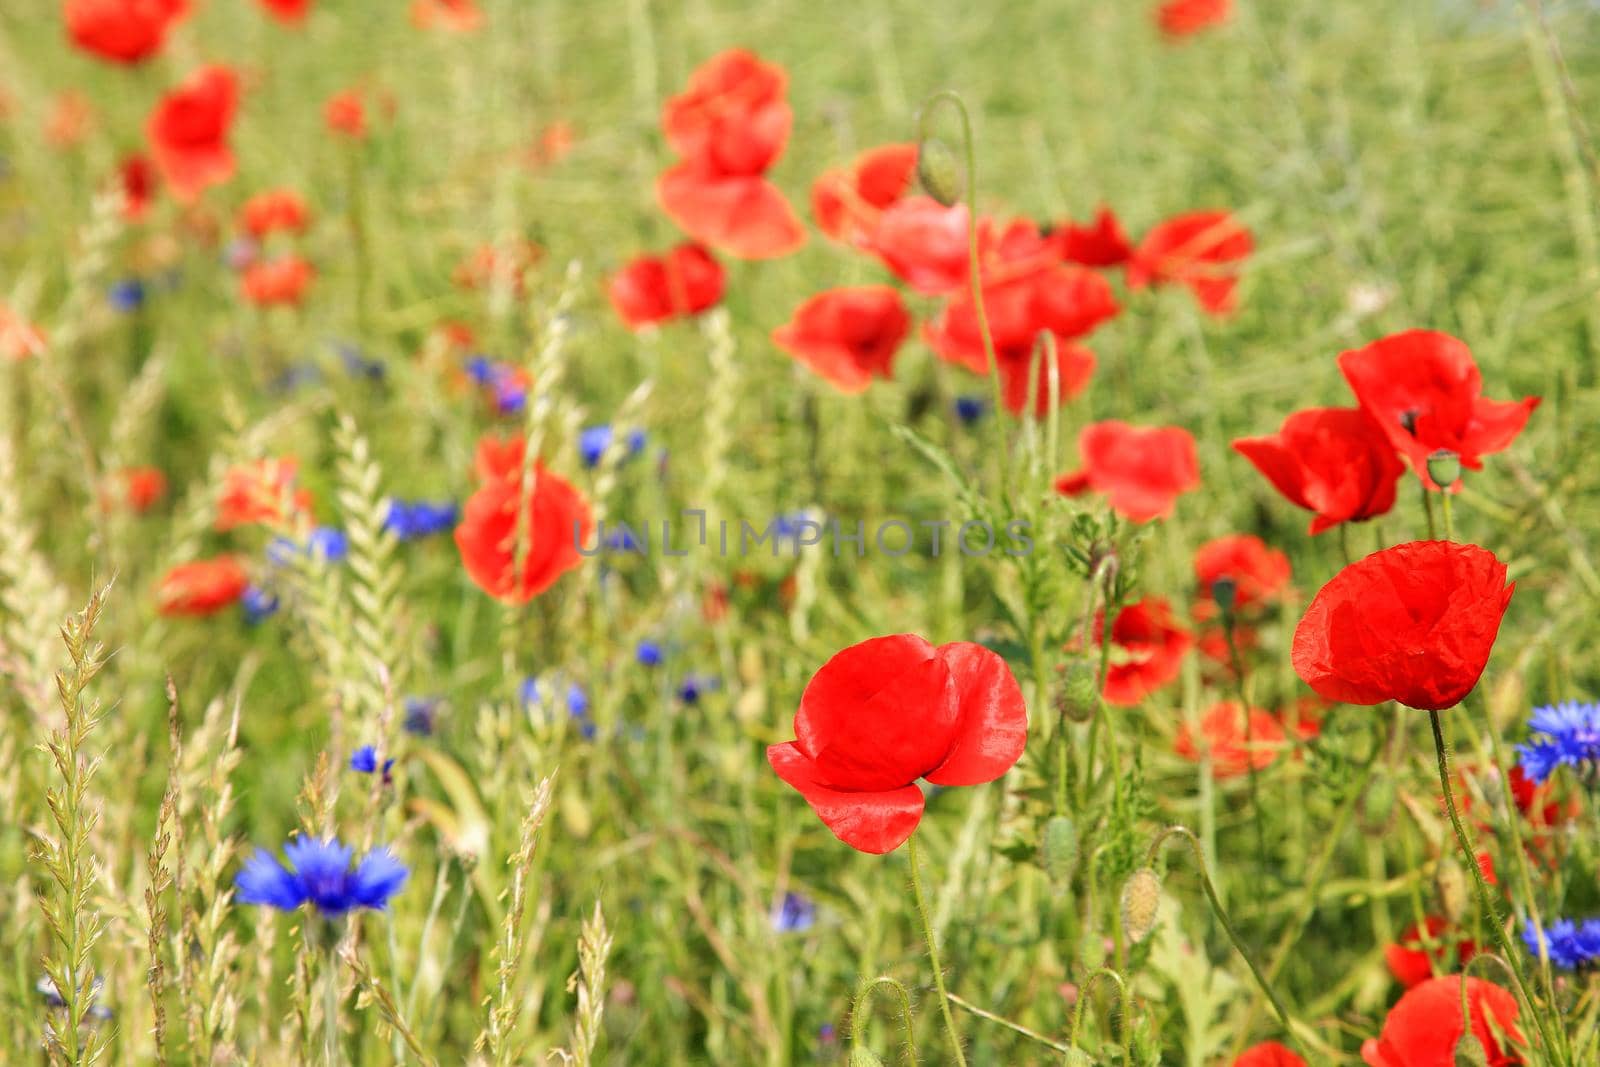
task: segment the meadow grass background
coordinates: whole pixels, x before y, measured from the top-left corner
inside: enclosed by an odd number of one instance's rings
[[[1206,321],[1182,290],[1136,293],[1091,342],[1101,364],[1091,389],[1064,412],[1059,456],[1026,436],[1027,510],[1065,537],[1075,505],[1048,498],[1047,477],[1075,465],[1076,427],[1103,418],[1186,426],[1198,438],[1203,482],[1137,549],[1138,589],[1188,603],[1194,546],[1221,533],[1252,532],[1289,551],[1306,596],[1338,567],[1336,535],[1318,538],[1228,444],[1308,405],[1346,403],[1336,353],[1410,326],[1447,330],[1471,344],[1492,397],[1545,396],[1527,432],[1461,495],[1456,529],[1509,561],[1520,588],[1482,691],[1457,719],[1461,744],[1479,747],[1491,722],[1512,740],[1529,705],[1595,692],[1594,508],[1600,269],[1592,166],[1578,122],[1600,94],[1600,32],[1588,5],[1545,3],[1571,81],[1565,84],[1532,13],[1509,3],[1243,3],[1228,26],[1176,47],[1159,39],[1144,2],[485,2],[487,30],[465,36],[419,34],[394,4],[324,2],[303,31],[286,33],[247,3],[208,3],[146,69],[112,70],[69,52],[54,4],[27,0],[0,8],[0,86],[14,103],[0,130],[0,297],[51,331],[50,355],[0,370],[0,1009],[0,1061],[36,1063],[46,1010],[35,985],[50,941],[34,894],[53,891],[27,853],[56,771],[37,747],[62,719],[48,678],[65,660],[56,627],[114,574],[98,636],[115,653],[92,688],[107,708],[84,753],[106,755],[87,791],[102,811],[91,835],[109,1063],[152,1063],[146,860],[170,778],[165,676],[180,693],[181,880],[162,947],[171,1062],[298,1063],[314,1025],[316,969],[288,916],[223,904],[244,843],[275,847],[303,818],[393,846],[413,875],[389,915],[363,919],[360,951],[439,1063],[464,1063],[494,1004],[518,1008],[511,1063],[572,1042],[579,929],[600,901],[610,935],[599,1064],[839,1063],[855,981],[886,972],[923,991],[931,980],[900,855],[860,856],[835,841],[765,763],[812,671],[837,649],[882,632],[992,641],[1033,681],[1023,615],[1064,641],[1084,594],[1058,561],[1028,575],[957,556],[644,559],[585,566],[525,610],[504,611],[467,581],[449,538],[395,546],[357,536],[353,565],[301,572],[272,621],[158,619],[151,588],[170,564],[225,547],[259,558],[266,535],[209,530],[219,471],[253,455],[296,455],[322,521],[370,528],[385,495],[463,497],[478,436],[501,426],[424,351],[437,322],[462,319],[498,359],[561,369],[547,451],[610,516],[658,520],[689,506],[752,522],[809,507],[846,522],[958,517],[952,485],[889,428],[907,422],[992,492],[999,468],[987,427],[963,428],[949,414],[953,395],[987,388],[910,343],[892,382],[840,397],[769,344],[768,332],[818,289],[881,280],[877,266],[820,238],[781,262],[731,264],[725,315],[636,338],[604,302],[603,278],[633,256],[679,240],[651,195],[667,157],[657,126],[660,102],[716,51],[742,45],[787,68],[796,126],[773,177],[800,206],[815,175],[882,141],[912,140],[916,107],[939,88],[960,91],[974,115],[981,208],[1002,215],[1079,219],[1108,202],[1135,233],[1187,209],[1231,208],[1258,236],[1235,318]],[[945,792],[930,802],[924,843],[952,992],[1061,1040],[1072,1011],[1060,990],[1106,956],[1120,882],[1163,821],[1202,825],[1219,885],[1252,945],[1272,946],[1304,902],[1303,882],[1378,712],[1338,709],[1316,755],[1263,776],[1268,803],[1252,812],[1242,779],[1213,788],[1170,751],[1175,724],[1225,696],[1190,662],[1180,685],[1114,718],[1124,751],[1141,755],[1126,795],[1079,813],[1098,855],[1064,892],[1023,856],[1037,831],[1038,750],[1001,786]],[[306,194],[317,220],[303,246],[320,273],[302,312],[258,312],[238,299],[218,246],[168,204],[130,231],[94,198],[160,92],[201,60],[246,70],[235,180],[205,197],[225,238],[246,195],[282,184]],[[1354,820],[1338,843],[1318,911],[1295,940],[1280,983],[1333,1062],[1349,1061],[1394,997],[1380,950],[1430,888],[1437,842],[1404,813]],[[1132,978],[1144,1062],[1206,1064],[1274,1030],[1183,862],[1173,860],[1167,917]],[[480,244],[523,235],[547,250],[526,297],[502,306],[450,284],[453,265]],[[643,380],[653,389],[623,413],[669,455],[586,475],[574,459],[574,428],[611,419]],[[510,866],[536,782],[555,773],[551,805],[526,872],[527,905],[507,994],[498,988]],[[164,467],[174,498],[148,518],[101,514],[95,474],[135,462]],[[321,102],[357,82],[393,94],[396,110],[364,146],[335,143],[322,129]],[[1278,707],[1302,692],[1287,663],[1294,602],[1263,629],[1256,703]],[[593,741],[518,697],[525,677],[583,684],[601,730]],[[417,1062],[353,994],[342,1011],[351,1063]],[[972,1063],[1050,1063],[1038,1044],[964,1014]],[[85,144],[63,151],[39,134],[56,93],[83,91],[97,114]],[[1358,552],[1423,534],[1414,481],[1391,515],[1350,532]],[[701,619],[702,593],[740,567],[764,577],[716,626]],[[365,741],[400,757],[390,792],[339,769]],[[574,125],[572,154],[538,170],[518,162],[544,124]],[[409,694],[445,698],[433,738],[402,735],[396,702]],[[1384,787],[1428,805],[1430,756],[1416,723],[1410,763]],[[791,889],[817,901],[816,926],[777,934],[768,912]],[[115,313],[107,286],[138,275],[151,287],[143,312]],[[344,343],[385,366],[381,383],[347,376],[333,347]],[[916,1013],[924,1062],[943,1062],[931,998]],[[1106,1019],[1090,1012],[1083,1044],[1116,1063]],[[1591,865],[1565,889],[1573,912],[1598,903]],[[273,380],[310,360],[323,379],[287,392]],[[721,680],[694,705],[675,694],[690,673]],[[886,1009],[869,1038],[887,1061],[896,1038]],[[668,645],[663,667],[633,662],[642,638]],[[1252,855],[1258,818],[1271,846],[1265,865]],[[798,569],[793,606],[775,587]]]

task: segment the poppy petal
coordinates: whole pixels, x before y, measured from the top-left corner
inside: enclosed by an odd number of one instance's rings
[[[700,171],[691,164],[680,164],[663,173],[657,183],[658,202],[667,215],[693,238],[743,260],[774,258],[792,253],[805,244],[806,233],[787,199],[773,184],[758,176],[721,176]]]
[[[817,780],[817,766],[800,750],[799,741],[770,746],[767,751],[769,762],[780,778],[797,790],[839,840],[861,851],[873,854],[888,853],[901,845],[918,826],[924,807],[922,790],[914,784],[882,791],[850,792],[833,789]]]
[[[941,766],[924,776],[931,783],[947,786],[975,785],[995,780],[1015,764],[1025,747],[1027,735],[1027,709],[1021,689],[1002,656],[971,641],[942,645],[937,653],[949,668],[958,695],[959,719],[955,742]]]

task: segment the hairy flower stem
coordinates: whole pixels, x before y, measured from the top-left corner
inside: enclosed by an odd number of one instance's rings
[[[1002,413],[1005,409],[997,353],[989,321],[981,283],[976,194],[976,152],[969,111],[961,97],[951,90],[944,90],[929,96],[918,117],[919,152],[928,139],[929,120],[941,103],[949,103],[956,111],[960,120],[965,168],[965,184],[962,195],[968,209],[968,241],[970,282],[976,320],[986,356],[993,408],[991,423],[995,436],[1000,472],[1002,502],[1008,510],[1011,501],[1009,447]]]
[[[1126,983],[1118,971],[1103,967],[1091,973],[1079,987],[1077,1000],[1075,1004],[1070,1025],[1068,1047],[1069,1051],[1077,1049],[1085,1005],[1096,981],[1103,978],[1114,982],[1118,990],[1126,1062],[1132,1063],[1130,1006]]]
[[[906,1063],[916,1064],[916,1054],[913,1018],[909,994],[903,984],[888,976],[880,976],[874,979],[861,979],[851,1009],[851,1047],[864,1047],[865,1033],[870,1016],[870,1006],[873,995],[880,986],[892,992],[899,1010],[904,1035],[903,1057]]]
[[[1532,1000],[1519,958],[1511,942],[1457,810],[1452,787],[1447,751],[1438,710],[1429,710],[1428,714],[1435,745],[1438,771],[1444,804],[1466,866],[1474,880],[1482,912],[1493,934],[1498,948],[1509,964],[1517,993],[1533,1018],[1545,1050],[1553,1056],[1560,1047],[1552,1039],[1544,1014]]]
[[[962,1067],[967,1063],[951,1011],[935,934],[924,896],[920,873],[920,860],[917,836],[914,832],[908,840],[912,888],[929,953],[940,1010],[957,1063]]]

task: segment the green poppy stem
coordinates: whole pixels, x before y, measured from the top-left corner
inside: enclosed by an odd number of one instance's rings
[[[956,1061],[962,1067],[966,1067],[967,1063],[951,1010],[935,934],[924,896],[920,873],[920,861],[917,836],[914,832],[908,840],[912,888],[918,912],[922,925],[932,967],[939,1006]]]

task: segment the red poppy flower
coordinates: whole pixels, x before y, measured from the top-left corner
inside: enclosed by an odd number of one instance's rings
[[[0,303],[0,358],[18,361],[40,354],[45,350],[46,337],[42,330]]]
[[[725,286],[725,270],[705,248],[693,243],[684,243],[661,256],[644,256],[633,261],[611,278],[608,291],[612,305],[625,324],[633,329],[699,313],[716,305],[722,298]]]
[[[1397,942],[1384,948],[1384,957],[1391,975],[1407,990],[1433,977],[1437,971],[1449,972],[1453,966],[1464,966],[1476,952],[1476,944],[1469,939],[1460,939],[1453,947],[1449,942],[1450,923],[1442,917],[1429,916],[1425,921],[1426,941],[1432,945],[1431,949],[1425,946],[1421,928],[1415,923],[1408,925]]]
[[[900,143],[874,148],[860,155],[848,169],[828,170],[812,185],[811,196],[813,215],[819,228],[831,238],[852,245],[869,244],[883,211],[904,196],[912,188],[918,153],[916,144]]]
[[[452,274],[453,283],[462,289],[491,291],[498,285],[506,284],[519,297],[525,292],[528,275],[543,257],[545,251],[537,244],[527,239],[500,243],[485,243],[479,246],[457,264]]]
[[[1237,534],[1214,539],[1197,549],[1194,561],[1194,570],[1200,589],[1208,593],[1220,578],[1232,579],[1235,589],[1234,610],[1240,613],[1280,595],[1290,579],[1291,571],[1289,560],[1283,552],[1270,548],[1258,536]]]
[[[243,271],[240,278],[240,292],[246,300],[259,306],[298,306],[316,273],[310,263],[298,256],[290,254],[252,264]]]
[[[295,514],[310,511],[311,499],[309,491],[295,488],[298,464],[293,458],[267,458],[233,467],[226,472],[218,504],[217,530],[225,530],[256,523],[282,524]]]
[[[874,376],[891,379],[893,358],[909,332],[912,320],[897,289],[887,286],[866,286],[828,290],[807,300],[796,311],[789,322],[773,331],[772,341],[847,394],[863,393]]]
[[[260,0],[261,5],[276,19],[286,24],[296,24],[304,20],[311,7],[312,0]]]
[[[805,232],[787,199],[772,183],[758,176],[727,176],[704,170],[691,161],[672,167],[659,177],[656,189],[659,204],[665,213],[692,238],[740,259],[763,259],[780,257],[795,251],[805,243]]]
[[[164,96],[147,123],[147,135],[155,162],[166,182],[181,201],[192,202],[204,188],[228,180],[235,172],[235,157],[227,139],[237,110],[239,90],[235,73],[225,66],[209,66],[199,69],[174,90]]]
[[[159,613],[165,616],[202,616],[216,613],[238,600],[250,582],[243,564],[236,557],[223,556],[179,565],[171,569],[161,580],[156,591]]]
[[[1307,1061],[1280,1043],[1270,1041],[1253,1046],[1246,1050],[1233,1060],[1232,1067],[1307,1067]]]
[[[323,112],[325,126],[333,133],[355,140],[365,139],[368,130],[365,99],[361,90],[352,88],[336,93],[325,101]]]
[[[1446,1067],[1455,1062],[1455,1047],[1463,1032],[1461,983],[1466,982],[1467,1012],[1472,1031],[1487,1054],[1490,1067],[1508,1067],[1520,1062],[1510,1049],[1501,1046],[1494,1031],[1504,1032],[1511,1042],[1523,1040],[1515,1025],[1519,1008],[1513,994],[1483,979],[1453,975],[1429,979],[1408,990],[1390,1010],[1379,1038],[1366,1040],[1360,1053],[1368,1067]]]
[[[532,147],[525,152],[523,158],[525,163],[535,170],[554,165],[567,156],[576,144],[577,136],[573,125],[565,120],[558,119],[544,126]]]
[[[1094,352],[1080,345],[1058,342],[1055,358],[1058,405],[1062,405],[1080,395],[1090,382],[1097,363]],[[1033,365],[1029,362],[1007,361],[1000,364],[1002,399],[1007,409],[1017,415],[1026,410],[1029,387],[1028,367]],[[1042,351],[1033,386],[1035,399],[1033,413],[1038,418],[1047,417],[1050,405],[1050,374],[1048,362]]]
[[[1086,426],[1079,436],[1079,447],[1084,466],[1078,471],[1063,475],[1056,482],[1056,490],[1066,496],[1091,491],[1106,494],[1113,510],[1134,523],[1170,516],[1177,496],[1200,486],[1197,454],[1193,437],[1180,427],[1138,428],[1113,419]]]
[[[65,0],[63,12],[68,33],[76,47],[107,60],[125,64],[138,63],[158,53],[169,30],[187,14],[187,0]]]
[[[1186,721],[1179,726],[1173,749],[1181,758],[1197,763],[1208,754],[1212,762],[1212,775],[1218,780],[1227,780],[1247,773],[1252,766],[1258,770],[1271,765],[1285,747],[1285,736],[1280,719],[1261,708],[1250,708],[1248,730],[1238,703],[1227,701],[1214,705],[1193,724]]]
[[[1130,288],[1171,283],[1183,284],[1191,290],[1203,309],[1214,315],[1225,315],[1235,310],[1235,292],[1238,280],[1237,270],[1228,266],[1248,256],[1254,248],[1251,233],[1224,211],[1207,211],[1182,215],[1158,224],[1142,240],[1129,263],[1127,277]]]
[[[691,75],[686,92],[669,98],[662,111],[662,128],[671,147],[683,160],[704,174],[721,177],[762,176],[783,152],[793,117],[786,99],[787,75],[779,65],[767,63],[748,51],[736,49],[724,52],[707,61]]]
[[[1297,673],[1315,692],[1330,700],[1369,706],[1391,700],[1416,709],[1441,710],[1457,705],[1476,684],[1483,671],[1516,584],[1506,585],[1507,567],[1490,552],[1476,545],[1424,540],[1399,545],[1373,554],[1342,569],[1314,598],[1294,634],[1292,658]]]
[[[1167,35],[1176,37],[1190,35],[1224,22],[1231,12],[1232,0],[1168,0],[1157,9],[1157,19],[1161,30]]]
[[[1100,207],[1092,224],[1080,224],[1068,222],[1056,228],[1051,236],[1064,260],[1091,267],[1103,268],[1124,265],[1133,255],[1133,247],[1115,214],[1108,207]]]
[[[1427,474],[1427,457],[1437,450],[1456,452],[1464,468],[1480,470],[1482,457],[1510,446],[1542,399],[1538,397],[1502,402],[1482,398],[1482,377],[1466,344],[1449,335],[1432,331],[1412,330],[1389,336],[1358,350],[1341,353],[1338,364],[1363,410],[1369,414],[1397,452],[1407,459],[1429,487],[1436,488]]]
[[[1405,468],[1372,418],[1360,409],[1322,408],[1291,413],[1275,436],[1235,439],[1232,447],[1251,462],[1290,502],[1315,513],[1308,532],[1315,535],[1346,521],[1360,521],[1386,513],[1394,505],[1397,481]]]
[[[1178,623],[1169,603],[1165,598],[1148,597],[1124,606],[1112,622],[1111,631],[1112,650],[1103,693],[1106,702],[1118,706],[1132,706],[1178,677],[1183,659],[1193,644],[1192,635]],[[1097,612],[1092,639],[1097,649],[1101,645],[1104,617],[1104,611]]]
[[[1552,783],[1536,784],[1519,765],[1513,765],[1508,776],[1508,785],[1514,802],[1521,813],[1534,827],[1551,827],[1577,819],[1581,813],[1582,801],[1576,796],[1570,796],[1564,801],[1555,798],[1555,788]]]
[[[300,233],[306,229],[310,220],[309,213],[303,199],[292,190],[278,189],[258,194],[247,200],[240,212],[239,221],[241,228],[257,239],[262,239],[277,231]]]
[[[803,692],[794,722],[797,740],[768,747],[768,759],[780,778],[798,790],[837,838],[860,851],[882,855],[907,840],[920,821],[925,801],[916,779],[944,786],[976,785],[999,778],[1019,759],[1026,741],[1027,715],[1021,690],[1003,658],[979,645],[960,641],[936,647],[912,633],[870,639],[837,653],[817,671]]]
[[[122,216],[129,223],[141,221],[145,216],[154,197],[158,178],[154,165],[148,156],[143,154],[133,154],[124,159],[118,168],[118,180],[123,197]]]
[[[410,18],[413,25],[421,29],[437,29],[459,33],[471,32],[481,27],[484,21],[484,16],[474,0],[413,0],[410,10]]]
[[[118,479],[121,484],[121,500],[134,513],[144,513],[154,506],[167,492],[167,478],[158,467],[130,467],[119,472]]]
[[[480,444],[476,467],[484,483],[467,501],[454,537],[470,579],[491,596],[510,602],[526,602],[548,589],[562,575],[582,561],[578,547],[588,536],[591,525],[590,509],[576,489],[537,460],[529,473],[534,484],[525,489],[523,471],[525,444],[519,438],[506,441],[486,437]],[[518,510],[524,513],[520,571],[513,556],[518,530]]]
[[[968,283],[970,261],[967,206],[960,203],[947,207],[927,196],[911,196],[899,199],[884,210],[866,248],[881,259],[887,268],[917,292],[926,295],[940,295],[952,292]]]

